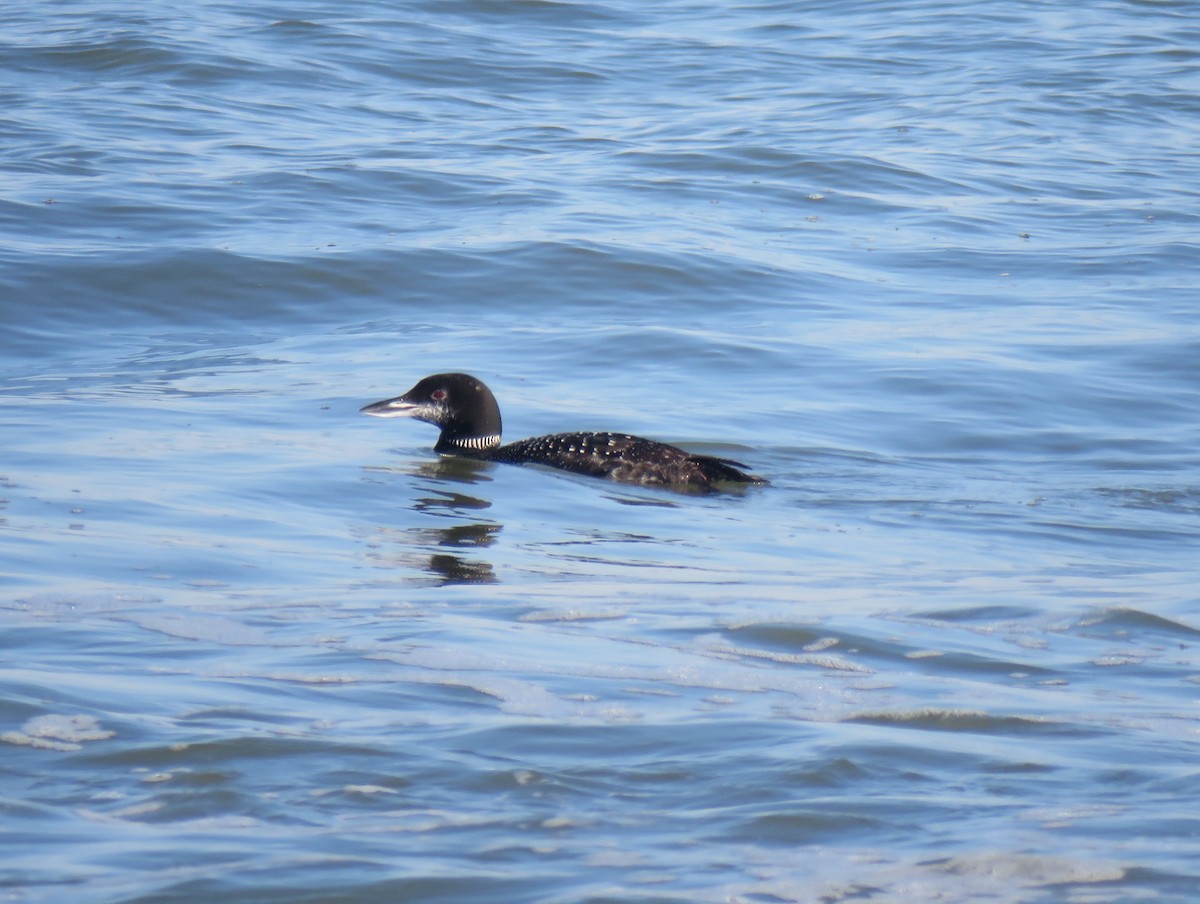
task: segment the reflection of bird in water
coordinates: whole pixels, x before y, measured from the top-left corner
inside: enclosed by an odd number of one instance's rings
[[[490,563],[471,561],[457,556],[445,554],[436,554],[429,557],[428,570],[433,574],[442,576],[442,584],[487,583],[496,583],[497,579]]]
[[[434,547],[448,549],[481,550],[491,545],[502,528],[496,524],[471,523],[439,528],[427,527],[377,531],[373,535],[375,543],[385,550],[393,543],[399,548],[392,553],[381,552],[378,559],[389,564],[419,569],[432,575],[439,585],[466,583],[493,583],[497,580],[490,562],[465,557],[452,552],[420,553]],[[390,541],[387,547],[380,544],[381,538]]]
[[[429,556],[429,571],[441,575],[446,583],[493,583],[497,580],[491,563],[470,560],[457,555],[446,553]],[[455,525],[447,528],[431,529],[429,533],[436,536],[438,545],[445,547],[464,548],[486,548],[494,542],[494,537],[501,529],[500,525],[472,523]]]

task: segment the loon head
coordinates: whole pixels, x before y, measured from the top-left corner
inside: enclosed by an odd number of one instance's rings
[[[478,379],[461,372],[427,376],[402,395],[367,405],[360,409],[363,414],[379,417],[410,417],[441,427],[441,434],[434,449],[439,452],[469,453],[486,451],[500,445],[501,419],[498,405],[491,391]]]

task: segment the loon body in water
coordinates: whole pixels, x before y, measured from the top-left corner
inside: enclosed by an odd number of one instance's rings
[[[705,488],[719,482],[763,485],[767,481],[739,470],[745,466],[727,459],[692,454],[671,445],[631,435],[605,432],[581,432],[547,435],[501,445],[501,418],[498,404],[490,390],[479,380],[467,374],[453,373],[427,376],[401,396],[366,405],[360,412],[376,417],[412,417],[438,426],[442,430],[434,450],[440,453],[498,462],[539,464],[578,473],[632,483],[677,485]]]

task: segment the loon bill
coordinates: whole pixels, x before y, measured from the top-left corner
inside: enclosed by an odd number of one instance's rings
[[[728,459],[689,453],[675,446],[627,434],[604,432],[579,432],[548,435],[501,445],[501,416],[495,397],[483,382],[467,374],[449,373],[428,376],[403,395],[364,406],[360,412],[377,417],[410,417],[436,425],[441,431],[434,450],[440,453],[497,462],[539,464],[586,475],[630,483],[672,485],[707,488],[717,483],[766,484],[766,480],[740,470],[746,466]]]

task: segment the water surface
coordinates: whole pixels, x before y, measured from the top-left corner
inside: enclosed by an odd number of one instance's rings
[[[0,717],[0,882],[16,902],[349,901],[1191,901],[1197,881],[1200,424],[1195,103],[1199,33],[1187,3],[951,4],[464,2],[311,3],[130,9],[102,2],[10,11],[0,39],[6,148],[0,156]],[[436,460],[430,426],[360,417],[356,409],[442,369],[474,372],[498,394],[508,439],[574,428],[635,432],[744,461],[772,485],[708,497],[622,486],[539,469]]]

